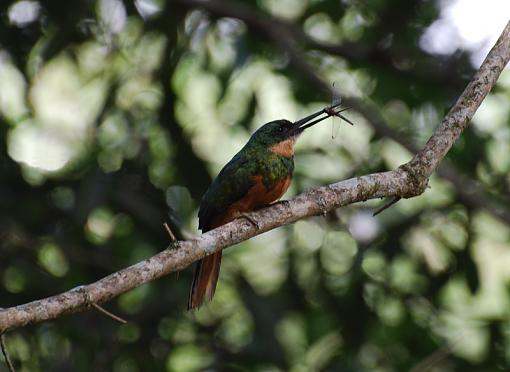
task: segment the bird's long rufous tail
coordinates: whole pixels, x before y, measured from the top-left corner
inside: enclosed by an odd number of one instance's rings
[[[215,292],[216,286],[218,280],[221,262],[222,251],[218,252],[206,257],[198,262],[194,274],[188,301],[188,310],[195,309],[201,305],[206,297],[211,300]]]

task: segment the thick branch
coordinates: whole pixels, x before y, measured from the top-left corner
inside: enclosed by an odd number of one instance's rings
[[[110,275],[94,283],[78,287],[59,295],[6,309],[0,310],[0,333],[29,324],[56,318],[64,314],[82,311],[91,307],[92,303],[102,303],[136,287],[174,271],[181,270],[198,259],[267,231],[309,216],[319,215],[345,205],[370,199],[392,196],[411,197],[422,193],[430,176],[467,124],[478,107],[495,83],[499,75],[510,58],[510,22],[473,79],[422,150],[408,163],[396,170],[359,177],[329,185],[316,188],[302,194],[287,203],[280,203],[257,212],[251,216],[258,222],[258,228],[244,219],[236,220],[191,240],[176,243],[164,251],[146,260]]]
[[[424,176],[428,177],[432,174],[456,140],[467,126],[476,111],[496,82],[500,74],[510,59],[510,21],[506,26],[497,42],[484,61],[482,65],[450,111],[445,117],[442,122],[436,129],[423,150],[419,152],[409,164],[412,167],[419,165],[419,169],[425,171]]]
[[[351,179],[330,185],[316,188],[302,194],[287,203],[280,203],[252,214],[258,224],[258,228],[244,219],[239,219],[188,241],[181,241],[156,255],[148,259],[110,275],[94,283],[78,287],[58,295],[0,311],[0,333],[29,324],[56,318],[64,314],[77,312],[90,308],[92,304],[105,302],[125,292],[169,273],[180,270],[209,254],[248,239],[264,232],[306,217],[322,214],[341,206],[361,201],[404,193],[412,193],[406,173],[402,171],[391,171]]]

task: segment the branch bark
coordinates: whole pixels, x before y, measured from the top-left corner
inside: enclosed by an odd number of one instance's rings
[[[466,127],[479,106],[496,82],[501,72],[510,59],[510,22],[481,66],[456,103],[437,128],[425,146],[411,161],[392,171],[367,175],[312,189],[285,203],[279,203],[251,214],[258,224],[258,228],[244,219],[239,219],[190,240],[172,243],[167,249],[152,257],[110,275],[94,283],[78,287],[58,295],[9,308],[0,310],[0,333],[30,324],[57,318],[65,314],[78,312],[91,308],[93,303],[103,303],[123,293],[169,273],[183,269],[195,261],[215,252],[233,245],[270,230],[310,216],[320,215],[339,207],[366,200],[391,196],[408,198],[419,195],[425,191],[430,176],[438,166],[455,141]]]

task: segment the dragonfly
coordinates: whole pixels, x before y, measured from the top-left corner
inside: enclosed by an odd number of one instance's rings
[[[336,83],[334,81],[332,84],[332,95],[331,102],[330,106],[324,109],[324,112],[331,116],[332,116],[332,124],[331,131],[332,129],[331,135],[333,140],[335,138],[338,132],[338,126],[335,125],[335,117],[338,117],[351,125],[355,124],[352,122],[343,115],[341,113],[345,111],[350,109],[352,107],[346,107],[336,111],[336,108],[340,106],[341,102],[341,97],[334,88]],[[337,128],[335,133],[335,127]]]
[[[322,112],[333,118],[338,117],[345,121],[351,125],[355,124],[347,118],[341,114],[345,111],[350,109],[352,107],[347,107],[338,109],[341,103],[341,97],[337,95],[332,101],[331,105],[323,109]],[[321,121],[325,119],[325,117],[319,117],[316,119],[299,128],[305,129],[316,124],[316,123]],[[316,115],[314,113],[314,118]]]

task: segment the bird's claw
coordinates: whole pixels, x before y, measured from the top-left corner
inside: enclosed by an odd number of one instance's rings
[[[279,200],[275,202],[270,205],[276,205],[281,204],[285,206],[286,207],[288,207],[290,203],[288,200]]]

